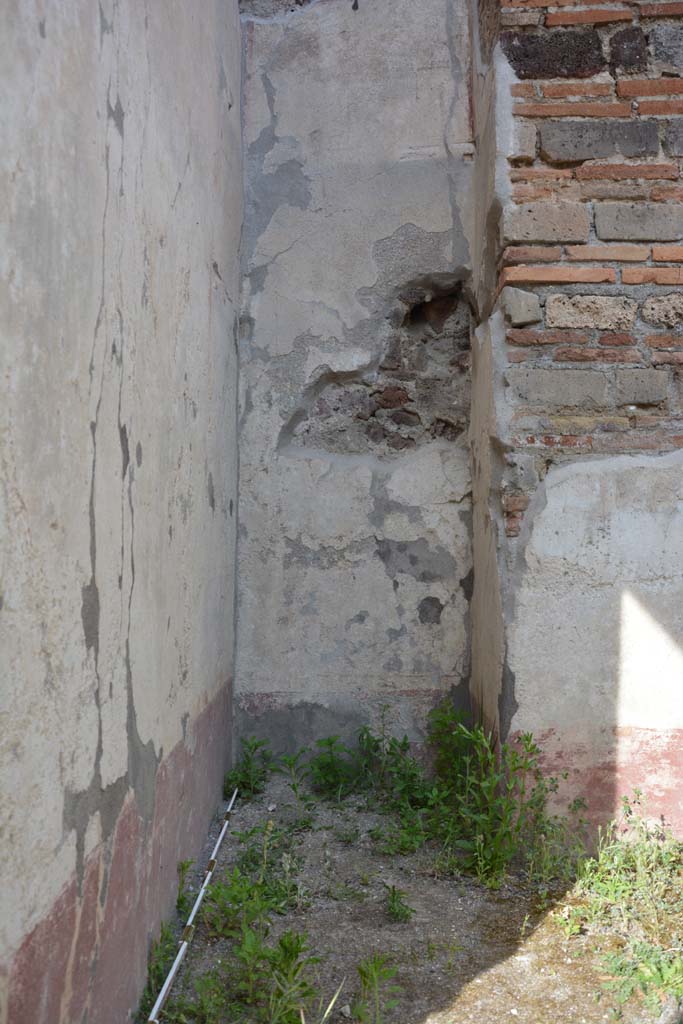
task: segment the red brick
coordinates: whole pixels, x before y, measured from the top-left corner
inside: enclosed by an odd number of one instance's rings
[[[540,199],[550,199],[557,194],[551,182],[545,184],[514,184],[512,188],[512,198],[519,203],[534,201]]]
[[[589,201],[602,199],[641,200],[649,199],[652,187],[649,182],[638,180],[621,180],[617,181],[606,179],[594,179],[576,183],[580,191],[578,198]]]
[[[521,528],[522,517],[522,513],[515,513],[511,514],[506,514],[505,519],[505,534],[509,537],[515,537],[519,536]]]
[[[673,3],[662,3],[642,4],[640,7],[640,14],[641,18],[659,17],[683,17],[683,3],[679,2]]]
[[[652,361],[654,365],[666,364],[671,365],[683,365],[683,351],[672,352],[661,351],[652,353]]]
[[[619,244],[615,245],[573,245],[567,247],[567,254],[569,259],[575,261],[599,261],[606,262],[611,261],[626,262],[630,261],[639,262],[647,260],[649,253],[649,247],[633,244]]]
[[[526,246],[510,246],[505,249],[503,255],[503,262],[508,263],[531,262],[551,262],[561,259],[562,255],[562,251],[560,247]]]
[[[534,9],[552,7],[577,6],[597,6],[614,2],[614,0],[506,0],[505,8],[513,8]]]
[[[519,346],[531,346],[560,344],[579,345],[587,344],[590,339],[590,335],[582,332],[570,330],[559,330],[537,331],[525,329],[509,329],[506,336],[508,344]]]
[[[519,282],[530,284],[559,283],[616,283],[616,271],[611,268],[596,268],[569,266],[525,266],[507,267],[502,273],[501,280],[503,284]]]
[[[613,347],[620,346],[636,346],[636,341],[633,336],[627,333],[604,333],[598,337],[598,344],[605,346],[609,346]]]
[[[653,260],[660,262],[683,262],[683,245],[671,244],[661,244],[657,245],[653,245],[652,254]]]
[[[505,492],[502,496],[502,506],[505,512],[516,513],[525,511],[528,507],[530,498],[527,494]]]
[[[641,268],[629,267],[622,270],[622,282],[625,284],[647,284],[676,285],[683,284],[683,268],[676,267],[654,268]]]
[[[650,348],[665,349],[676,349],[683,348],[683,335],[665,334],[646,335],[645,342]]]
[[[579,80],[575,82],[565,83],[550,83],[542,85],[542,93],[545,98],[563,98],[573,96],[585,96],[589,97],[612,96],[612,84],[605,82],[598,83],[584,80]]]
[[[644,115],[650,114],[655,115],[670,115],[683,113],[683,100],[643,100],[639,102],[639,114]]]
[[[524,117],[613,117],[626,118],[631,116],[631,103],[615,102],[569,102],[563,103],[537,103],[517,104],[514,108],[514,114]]]
[[[516,83],[511,86],[510,90],[512,97],[519,97],[530,98],[535,97],[536,93],[534,85],[528,82],[526,83]]]
[[[633,14],[630,9],[622,8],[611,8],[606,10],[590,9],[583,11],[571,11],[546,14],[545,26],[550,27],[580,24],[595,24],[622,21],[632,21]]]
[[[677,201],[683,200],[683,186],[657,186],[652,188],[650,195],[651,199],[656,202]]]
[[[636,348],[585,348],[563,347],[555,351],[554,360],[560,362],[585,362],[630,363],[642,362],[642,357]]]
[[[549,448],[560,448],[564,447],[577,448],[583,448],[587,450],[591,450],[593,445],[593,438],[589,435],[546,435],[537,436],[531,435],[526,437],[526,443],[534,446],[538,445]]]
[[[630,97],[679,94],[683,93],[683,78],[660,78],[658,79],[630,79],[620,80],[617,84],[617,94],[622,97]]]
[[[513,182],[522,181],[553,180],[572,178],[573,174],[572,170],[568,168],[563,169],[544,167],[517,167],[510,170],[510,178]]]
[[[531,350],[518,348],[508,351],[507,357],[510,364],[516,364],[523,363],[531,359],[536,353]]]
[[[678,179],[679,175],[678,165],[674,163],[654,164],[641,163],[643,164],[584,164],[576,169],[576,179],[611,179],[615,180],[626,179]]]

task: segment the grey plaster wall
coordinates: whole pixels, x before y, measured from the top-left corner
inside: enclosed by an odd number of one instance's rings
[[[486,239],[488,169],[479,164],[475,108],[488,109],[486,88],[473,85],[472,19],[468,5],[440,0],[377,0],[356,6],[343,0],[319,0],[296,10],[293,5],[244,5],[246,210],[242,331],[237,718],[240,732],[263,731],[278,745],[294,745],[321,733],[350,731],[388,706],[393,724],[418,737],[427,710],[449,689],[466,693],[470,661],[468,619],[472,581],[470,472],[467,439],[470,399],[469,332],[483,286],[481,268]]]
[[[144,939],[120,952],[136,985],[144,972],[148,927],[172,896],[177,851],[200,843],[229,749],[229,695],[233,670],[234,539],[236,516],[236,306],[239,288],[239,242],[242,217],[239,24],[236,3],[115,0],[12,0],[4,7],[0,65],[3,89],[0,189],[5,205],[0,246],[1,513],[0,528],[0,765],[2,773],[0,958],[12,976],[11,958],[72,882],[79,896],[90,857],[104,849],[100,914],[106,934],[117,930],[104,905],[112,839],[121,815],[132,799],[141,837],[128,883],[140,902],[135,911]],[[47,981],[35,1020],[69,1018],[67,995],[52,1004]],[[200,720],[216,767],[192,773]],[[194,840],[184,829],[194,810],[183,806],[195,784],[200,815]],[[153,820],[163,868],[150,876]],[[68,953],[74,939],[65,916],[58,943]],[[18,966],[16,1006],[29,996]],[[157,783],[162,774],[170,789],[161,808]],[[114,990],[90,1019],[105,1019]],[[162,841],[162,815],[173,812],[174,822]],[[218,737],[204,716],[221,716]]]

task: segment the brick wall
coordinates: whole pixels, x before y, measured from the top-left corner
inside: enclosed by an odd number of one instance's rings
[[[500,88],[509,89],[513,126],[507,162],[507,203],[503,216],[503,247],[499,281],[507,324],[507,393],[512,406],[507,441],[513,450],[530,452],[549,463],[590,455],[671,451],[683,447],[683,184],[680,177],[683,154],[683,19],[683,3],[615,2],[576,0],[507,0],[501,11],[501,46],[517,80]],[[531,486],[511,473],[501,492],[508,536],[519,534]]]

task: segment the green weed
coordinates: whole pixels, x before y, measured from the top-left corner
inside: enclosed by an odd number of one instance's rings
[[[314,790],[327,799],[339,801],[350,794],[358,785],[358,766],[350,749],[343,744],[338,736],[332,736],[315,742],[315,750],[309,762],[309,777]]]
[[[621,820],[602,831],[596,855],[582,863],[574,893],[579,902],[563,912],[561,924],[568,936],[584,931],[600,933],[607,930],[621,940],[622,949],[603,958],[612,978],[605,986],[621,1004],[636,993],[654,1010],[665,997],[683,998],[683,844],[661,825],[648,823],[641,815],[641,795],[637,792],[632,800],[624,800]]]
[[[399,922],[408,922],[416,911],[405,900],[406,893],[392,885],[387,887],[387,894],[386,907],[389,917],[393,920]]]
[[[240,758],[236,766],[225,775],[223,791],[224,799],[229,799],[236,787],[239,791],[240,800],[249,800],[263,791],[270,773],[273,769],[274,756],[265,741],[250,737],[242,740],[242,746]]]
[[[360,981],[360,994],[353,1006],[353,1015],[363,1024],[382,1024],[384,1012],[394,1009],[398,1004],[397,997],[401,991],[399,987],[391,984],[398,970],[390,964],[386,956],[379,954],[375,954],[358,963],[357,969]]]
[[[178,946],[170,924],[162,922],[159,938],[152,942],[148,957],[148,969],[146,985],[139,1006],[137,1017],[139,1022],[146,1021],[157,997],[176,954]]]
[[[178,862],[177,869],[179,881],[178,891],[176,901],[176,909],[179,915],[183,918],[188,916],[194,901],[194,897],[186,888],[186,884],[187,876],[194,863],[193,859],[189,859]]]

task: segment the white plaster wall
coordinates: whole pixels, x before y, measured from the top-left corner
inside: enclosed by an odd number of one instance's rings
[[[417,279],[470,282],[477,213],[472,199],[474,146],[470,119],[470,21],[467,5],[439,0],[373,0],[356,12],[344,0],[322,0],[303,9],[267,20],[244,18],[245,75],[246,244],[242,352],[237,703],[243,733],[260,727],[279,743],[292,743],[367,720],[386,702],[398,724],[415,733],[421,715],[441,694],[465,681],[469,666],[467,624],[470,553],[470,484],[466,433],[454,443],[439,440],[388,457],[367,452],[338,452],[292,443],[293,426],[310,412],[310,398],[324,376],[374,372],[406,308],[400,290]],[[444,604],[439,623],[421,623],[417,607],[428,596]]]
[[[232,676],[236,441],[236,316],[241,218],[240,59],[237,3],[165,1],[11,0],[4,10],[0,62],[3,89],[0,188],[5,204],[0,243],[1,500],[0,541],[0,766],[2,774],[0,959],[9,954],[83,864],[83,857],[108,835],[131,789],[143,817],[152,815],[156,766],[185,736],[194,717],[228,685]]]
[[[613,804],[615,809],[631,783],[645,789],[655,811],[661,797],[667,816],[683,820],[680,779],[680,740],[683,728],[683,454],[676,453],[660,456],[625,456],[575,463],[551,469],[526,513],[528,524],[520,539],[523,550],[509,580],[508,665],[514,676],[514,693],[517,709],[511,724],[512,731],[531,731],[545,742],[558,767],[562,764],[583,784],[598,772],[601,782],[586,794],[595,805]]]

